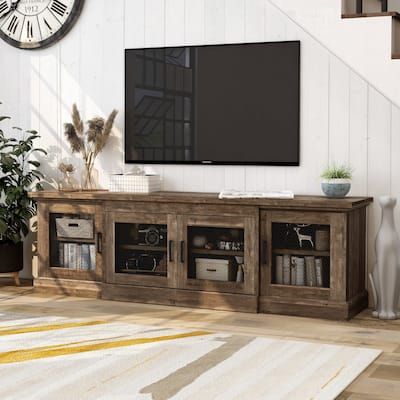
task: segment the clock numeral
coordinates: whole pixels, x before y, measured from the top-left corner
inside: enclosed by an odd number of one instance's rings
[[[33,26],[31,22],[32,21],[27,21],[26,30],[27,28],[27,37],[28,39],[32,39],[33,37]]]
[[[14,15],[13,17],[12,17],[7,29],[10,33],[15,34],[18,26],[19,25],[19,21],[18,17]]]
[[[67,5],[58,0],[53,0],[53,3],[50,8],[52,11],[62,17],[64,17],[65,14],[67,10]]]
[[[51,33],[52,29],[52,28],[48,21],[44,18],[43,17],[43,21]]]
[[[8,5],[7,1],[2,1],[4,2],[0,3],[0,16],[7,8],[8,10]]]

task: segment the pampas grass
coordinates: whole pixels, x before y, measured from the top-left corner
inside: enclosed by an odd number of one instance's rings
[[[111,135],[112,129],[118,112],[117,110],[113,110],[107,119],[99,117],[95,117],[87,121],[88,129],[85,131],[84,127],[85,125],[81,117],[76,105],[74,103],[71,116],[73,122],[64,124],[64,133],[73,153],[80,153],[85,164],[86,179],[83,185],[83,189],[93,189],[93,183],[92,172],[95,160],[106,145]]]

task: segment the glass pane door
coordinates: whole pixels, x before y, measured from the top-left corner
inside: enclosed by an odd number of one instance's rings
[[[187,278],[189,279],[213,281],[218,282],[227,282],[244,283],[245,277],[244,271],[245,267],[245,263],[244,256],[245,252],[244,229],[223,227],[187,226],[188,240],[188,246],[187,250],[188,258]]]
[[[168,273],[168,253],[167,249],[168,237],[168,233],[167,224],[137,223],[125,223],[117,222],[115,225],[115,273],[121,274],[140,275],[167,277]]]
[[[271,283],[279,285],[304,286],[311,287],[330,288],[330,226],[304,223],[278,223],[272,222],[272,260]]]
[[[94,216],[87,214],[78,214],[50,213],[50,241],[50,268],[60,268],[73,271],[95,271],[97,262],[96,257],[95,228]]]

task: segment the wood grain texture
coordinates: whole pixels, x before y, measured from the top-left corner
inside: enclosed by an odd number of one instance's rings
[[[348,210],[359,207],[364,207],[374,200],[370,197],[348,197],[341,199],[328,198],[324,196],[311,196],[301,195],[297,196],[293,199],[218,199],[218,194],[212,193],[170,192],[166,191],[147,194],[121,193],[110,192],[106,191],[102,192],[71,192],[49,191],[44,191],[40,192],[31,192],[30,197],[37,200],[49,200],[104,201],[111,201],[132,202],[137,201],[163,203],[182,203],[230,205],[253,206],[259,207],[284,209],[288,208],[292,209],[329,210],[337,211],[342,210]]]
[[[41,192],[30,194],[39,201],[39,237],[38,241],[39,267],[38,287],[48,286],[54,291],[57,287],[62,292],[67,281],[66,293],[83,293],[82,281],[98,281],[105,282],[101,287],[108,299],[142,301],[160,304],[175,304],[233,310],[236,304],[238,311],[255,311],[259,308],[252,303],[259,301],[260,311],[335,318],[349,318],[366,306],[367,294],[365,290],[365,240],[366,207],[372,200],[368,198],[329,199],[318,197],[305,196],[291,200],[249,200],[219,201],[215,194],[176,193],[168,192],[137,196],[130,194],[74,192],[70,193]],[[189,277],[189,230],[193,227],[241,229],[244,233],[244,282],[202,280]],[[116,246],[115,227],[119,223],[144,224],[162,224],[167,226],[171,247],[164,250],[168,256],[168,273],[166,277],[136,274],[126,274],[118,272],[115,263]],[[95,222],[95,232],[104,233],[100,247],[105,251],[98,251],[96,271],[84,271],[52,267],[50,263],[50,231],[49,226],[51,213],[59,213],[92,215]],[[330,288],[276,285],[272,283],[273,256],[277,253],[309,254],[330,257]],[[274,223],[330,225],[331,242],[329,251],[302,250],[272,249],[272,229]],[[223,252],[215,250],[209,256],[235,256],[235,252]],[[163,289],[168,298],[162,296],[151,299],[154,290]],[[93,296],[93,287],[89,284],[89,294]],[[77,287],[75,292],[72,283],[75,278]],[[205,300],[205,295],[210,295],[213,301]],[[236,296],[246,296],[243,303]],[[208,253],[203,249],[200,256]],[[118,288],[124,293],[118,295]],[[107,289],[110,284],[114,289]],[[331,311],[327,314],[326,307]]]

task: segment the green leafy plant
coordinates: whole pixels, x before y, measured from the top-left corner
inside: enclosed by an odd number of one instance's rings
[[[353,170],[349,166],[343,165],[338,166],[334,164],[333,165],[326,167],[321,176],[324,179],[351,179]]]
[[[14,130],[20,132],[22,139],[7,138],[0,128],[0,239],[4,241],[10,241],[17,243],[22,241],[29,231],[29,221],[36,213],[36,204],[28,195],[28,190],[35,188],[38,190],[42,189],[40,182],[43,178],[42,174],[38,169],[40,165],[38,161],[30,159],[33,153],[40,152],[46,155],[47,153],[42,149],[34,147],[34,141],[40,137],[36,131],[26,131],[21,135],[22,129],[14,127]],[[0,122],[11,118],[0,116]]]

